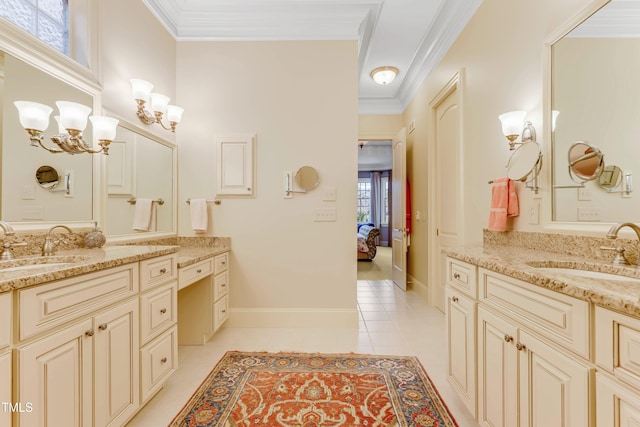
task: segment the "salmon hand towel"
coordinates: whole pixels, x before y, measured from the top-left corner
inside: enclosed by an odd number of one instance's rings
[[[515,190],[515,184],[507,177],[499,177],[494,180],[492,190],[492,196],[488,230],[494,231],[506,231],[507,217],[513,217],[519,215],[518,199]]]

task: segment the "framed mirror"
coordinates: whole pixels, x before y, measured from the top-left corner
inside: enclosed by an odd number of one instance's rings
[[[110,153],[106,162],[107,187],[105,233],[110,240],[129,240],[133,238],[146,239],[153,237],[175,236],[177,229],[177,157],[177,149],[176,145],[120,118],[115,140],[110,144]],[[151,216],[153,216],[150,229],[145,231],[134,230],[133,224],[137,207],[136,199],[153,199]]]
[[[29,62],[7,52],[0,52],[2,74],[0,78],[2,105],[2,143],[0,147],[2,167],[0,207],[0,218],[13,224],[19,229],[45,228],[52,224],[62,223],[82,226],[91,224],[97,217],[94,196],[99,185],[95,179],[99,161],[91,155],[52,154],[41,148],[30,145],[29,136],[20,123],[14,101],[21,100],[33,101],[55,107],[55,101],[62,100],[78,102],[95,110],[97,104],[96,93],[92,88],[65,75],[59,76],[49,70],[40,69]],[[64,196],[34,181],[34,171],[44,165],[56,170],[59,176],[70,177],[73,185]],[[47,138],[58,134],[58,126],[52,116],[48,128],[43,133],[48,146],[53,145]],[[85,140],[92,142],[90,124],[82,134]]]
[[[549,68],[545,89],[547,98],[544,115],[550,119],[552,109],[560,112],[555,129],[549,129],[547,134],[552,146],[550,155],[552,164],[551,176],[552,184],[550,226],[556,228],[589,230],[604,229],[608,223],[636,221],[640,207],[640,198],[613,194],[600,186],[598,178],[584,184],[590,191],[580,192],[567,172],[569,161],[566,154],[575,141],[588,141],[606,153],[608,162],[618,165],[624,178],[640,170],[640,146],[637,142],[637,136],[640,132],[640,105],[637,101],[640,85],[640,20],[636,19],[640,11],[640,0],[604,0],[591,3],[592,10],[583,10],[548,42]],[[599,220],[590,224],[577,217],[579,209],[585,206],[597,211]],[[589,169],[598,162],[594,156],[589,167],[579,170],[572,168],[576,175],[591,176]]]

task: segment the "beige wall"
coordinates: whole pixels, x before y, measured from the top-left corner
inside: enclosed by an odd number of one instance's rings
[[[402,115],[359,115],[358,120],[358,125],[359,129],[358,138],[360,140],[372,140],[391,139],[396,136],[398,132],[403,126],[402,119]]]
[[[211,205],[212,226],[207,234],[232,237],[231,280],[231,325],[266,325],[355,324],[356,244],[354,237],[357,164],[357,43],[353,41],[329,41],[325,42],[179,42],[178,47],[178,84],[179,102],[186,110],[178,138],[179,150],[179,231],[181,235],[192,235],[186,198],[206,197],[210,199],[215,196],[215,135],[257,134],[256,152],[257,172],[256,198],[225,198],[219,206]],[[296,194],[290,199],[283,198],[283,170],[295,170],[304,165],[314,166],[320,174],[320,186],[307,194]],[[337,222],[313,222],[314,208],[337,207]],[[329,187],[337,188],[337,202],[323,201],[324,190]]]

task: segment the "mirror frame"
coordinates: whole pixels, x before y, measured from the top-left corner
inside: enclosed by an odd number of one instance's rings
[[[66,55],[54,49],[12,24],[7,23],[2,25],[0,33],[0,50],[21,60],[75,88],[83,91],[93,97],[92,110],[99,114],[102,110],[101,93],[102,89],[94,73]],[[85,221],[67,221],[63,223],[73,229],[82,230],[93,229],[94,220],[101,224],[105,218],[102,214],[102,199],[105,193],[103,189],[104,181],[103,176],[104,160],[101,155],[91,155],[92,159],[93,180],[92,197],[92,218]],[[58,224],[62,221],[40,221],[36,222],[10,222],[16,232],[24,233],[46,231],[53,225]],[[91,13],[91,20],[96,20],[95,16]]]
[[[119,119],[118,125],[130,131],[145,137],[167,147],[172,149],[173,184],[172,193],[173,202],[171,206],[166,205],[162,208],[172,209],[172,231],[161,231],[138,233],[134,232],[129,234],[111,235],[105,235],[108,243],[144,241],[151,239],[177,237],[178,219],[178,163],[177,159],[178,155],[178,145],[155,134],[111,112],[107,112],[107,115]],[[103,224],[99,227],[106,233],[108,218],[106,214],[108,193],[107,189],[106,168],[104,168],[103,187],[101,209],[100,215],[104,220]],[[106,165],[106,159],[104,161]]]
[[[558,154],[565,158],[565,153],[555,153],[551,126],[552,120],[552,49],[553,45],[588,18],[612,0],[593,0],[572,17],[550,34],[544,42],[543,65],[543,130],[544,140],[552,142],[544,145],[544,154],[549,160],[550,166],[544,169],[541,175],[543,187],[549,189],[543,193],[543,202],[544,206],[542,220],[544,231],[558,233],[574,233],[604,235],[610,227],[612,223],[596,222],[563,222],[553,221],[552,208],[554,195],[553,186],[555,181],[553,164]]]

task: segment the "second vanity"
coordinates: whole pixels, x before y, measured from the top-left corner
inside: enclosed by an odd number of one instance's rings
[[[446,299],[448,350],[448,380],[481,426],[619,426],[640,424],[640,270],[612,266],[604,262],[589,262],[583,258],[516,247],[500,246],[453,249],[447,251],[446,272]]]
[[[177,353],[179,332],[179,283],[191,266],[211,265],[210,275],[217,272],[225,278],[225,290],[228,282],[228,247],[204,248],[182,248],[178,246],[108,246],[101,249],[79,249],[49,258],[50,265],[27,266],[0,271],[0,403],[0,425],[27,426],[122,426],[161,389],[164,383],[178,367]],[[211,321],[206,317],[185,326],[195,328],[199,326],[210,332]],[[225,293],[224,314],[229,312]],[[220,306],[219,299],[211,302],[216,307]],[[218,327],[224,321],[215,316]]]

